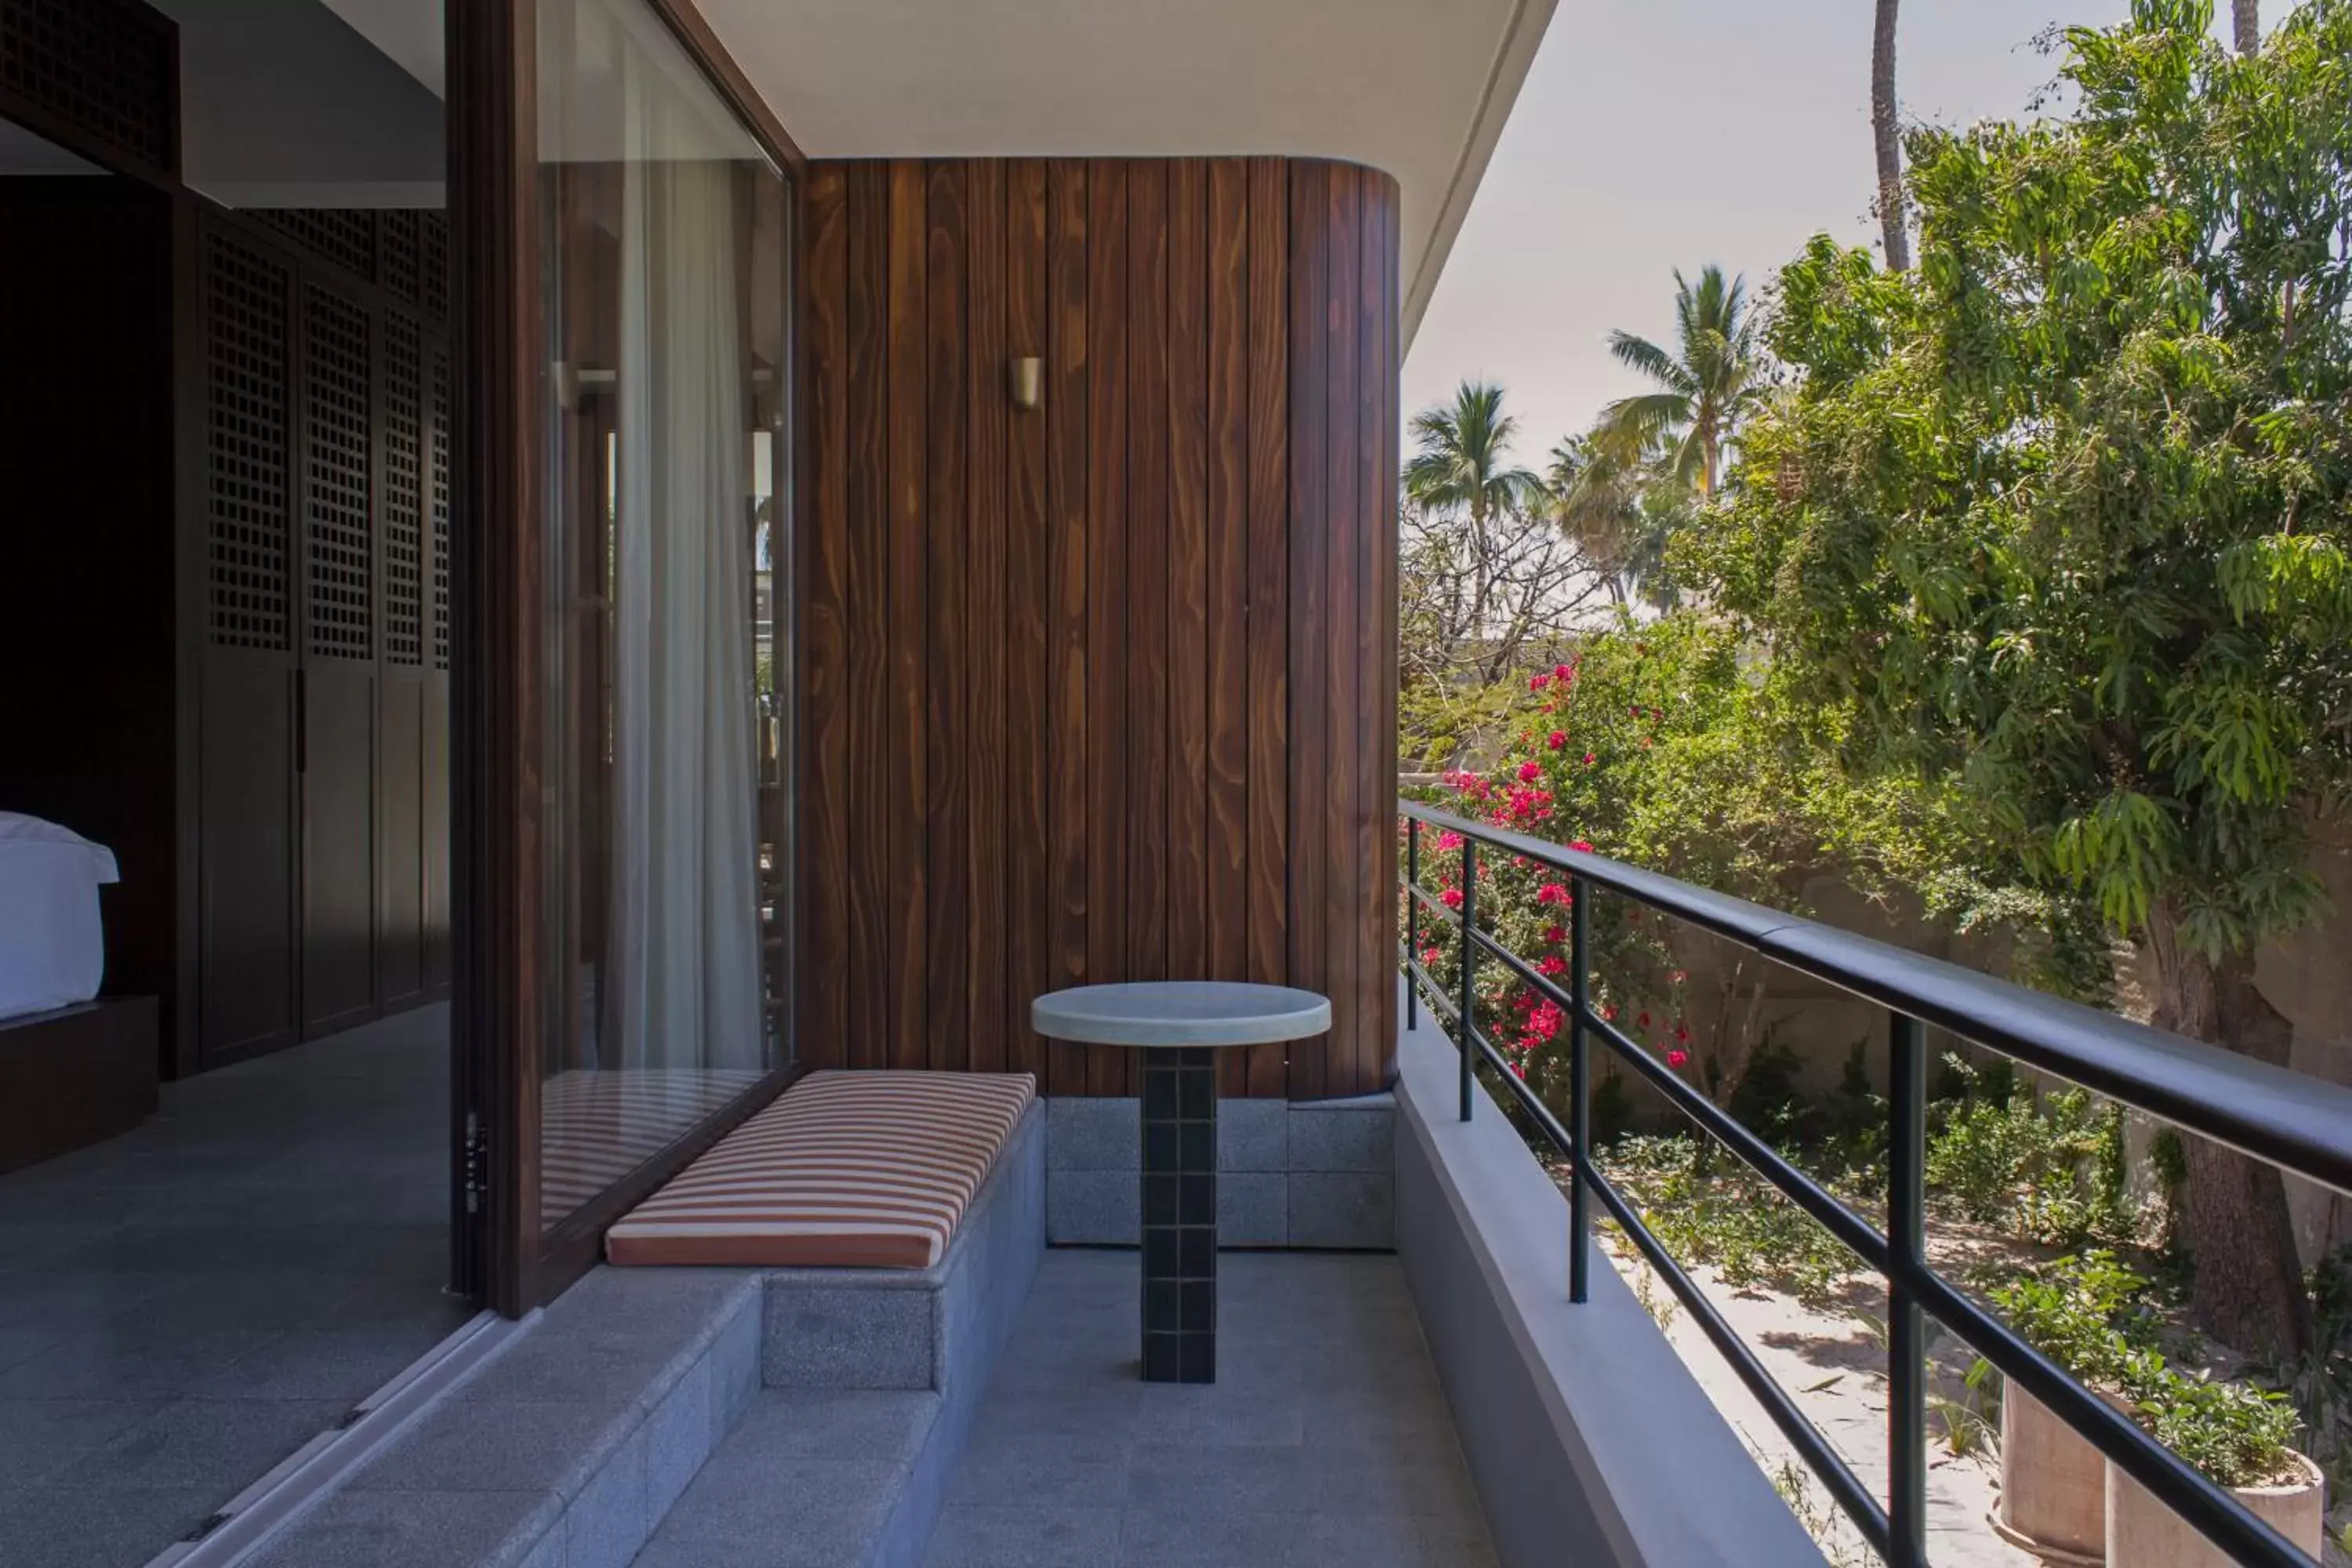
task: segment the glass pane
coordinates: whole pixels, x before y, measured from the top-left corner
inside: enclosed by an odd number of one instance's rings
[[[541,0],[539,141],[549,355],[546,407],[545,733],[547,1035],[542,1042],[541,1221],[555,1225],[784,1061],[789,1015],[787,729],[777,693],[789,690],[785,512],[786,211],[783,180],[643,0]]]

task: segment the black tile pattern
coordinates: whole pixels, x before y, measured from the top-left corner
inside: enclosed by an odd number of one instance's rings
[[[1208,1384],[1215,1382],[1216,1283],[1216,1072],[1213,1047],[1154,1049],[1145,1054],[1142,1106],[1142,1356],[1144,1379],[1148,1382]]]

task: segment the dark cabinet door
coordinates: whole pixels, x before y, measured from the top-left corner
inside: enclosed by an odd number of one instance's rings
[[[374,673],[369,667],[312,664],[305,679],[307,712],[300,758],[302,926],[301,932],[302,1016],[304,1037],[318,1037],[375,1016],[374,736]]]
[[[210,646],[205,651],[201,696],[204,711],[200,753],[200,1061],[206,1068],[281,1048],[299,1038],[297,963],[298,930],[294,672],[278,659],[239,649]]]
[[[425,679],[418,671],[387,669],[381,687],[377,790],[380,878],[377,982],[387,1011],[419,1002],[427,988],[426,929],[426,865],[425,854]]]

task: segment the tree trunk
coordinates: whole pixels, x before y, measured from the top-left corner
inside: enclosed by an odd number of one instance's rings
[[[1891,271],[1907,270],[1910,265],[1902,182],[1901,149],[1895,106],[1895,38],[1898,0],[1876,0],[1872,73],[1872,119],[1878,173],[1879,199],[1886,263]],[[2253,0],[2237,0],[2242,8],[2253,5]]]
[[[2259,0],[2233,0],[2233,29],[2235,45],[2241,55],[2250,57],[2258,53],[2261,47],[2261,29],[2259,16]]]
[[[2190,1312],[2200,1329],[2235,1350],[2263,1357],[2303,1353],[2311,1342],[2311,1318],[2281,1173],[2274,1168],[2201,1138],[2183,1134],[2187,1173],[2182,1228],[2195,1264]],[[2252,955],[2231,953],[2216,965],[2182,947],[2172,913],[2160,910],[2150,925],[2158,972],[2155,1025],[2277,1065],[2286,1064],[2292,1027],[2253,984]]]

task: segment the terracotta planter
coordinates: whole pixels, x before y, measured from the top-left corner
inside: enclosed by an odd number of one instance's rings
[[[2136,1481],[2111,1465],[2106,1472],[2106,1554],[2109,1561],[2134,1568],[2231,1568],[2231,1559],[2173,1513]],[[2321,1556],[2326,1509],[2324,1476],[2310,1459],[2298,1453],[2289,1457],[2305,1479],[2298,1484],[2236,1489],[2231,1493],[2252,1512],[2280,1531],[2293,1544],[2316,1561]]]
[[[1990,1522],[2002,1538],[2051,1563],[2067,1566],[2101,1563],[2106,1560],[2106,1465],[2100,1452],[2011,1378],[2002,1384],[2000,1495]]]

